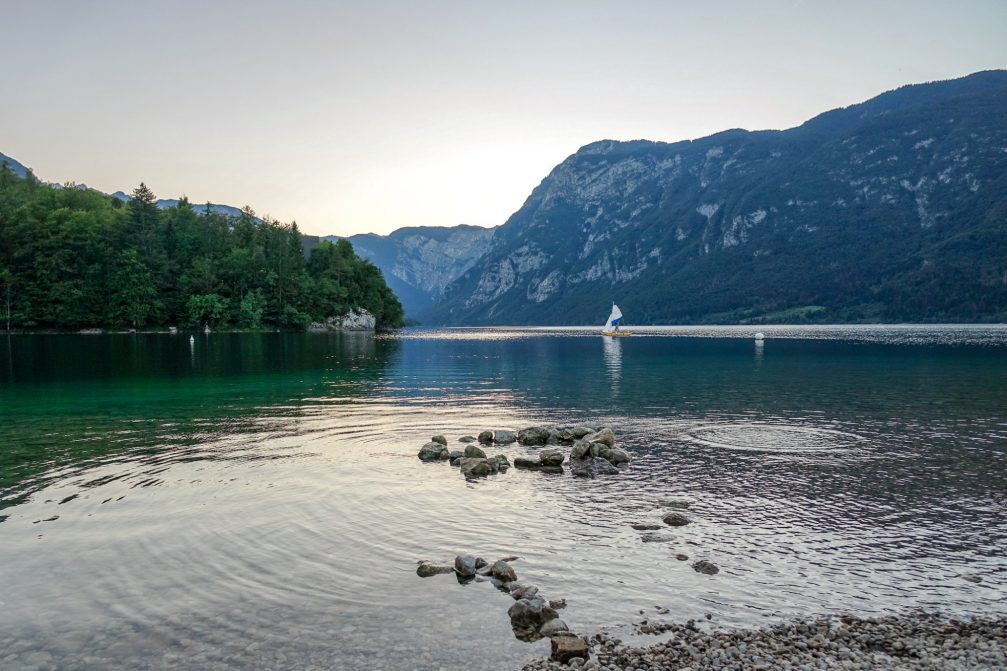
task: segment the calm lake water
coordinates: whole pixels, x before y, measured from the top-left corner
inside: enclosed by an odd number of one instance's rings
[[[506,612],[513,600],[484,583],[461,585],[448,574],[420,580],[414,572],[417,559],[448,562],[460,551],[491,558],[514,554],[519,577],[570,603],[561,616],[579,633],[639,620],[643,608],[653,620],[713,617],[704,626],[755,626],[793,615],[851,612],[868,616],[920,608],[957,615],[1007,613],[1007,327],[763,327],[767,340],[758,347],[745,327],[645,328],[634,338],[613,340],[584,329],[484,329],[408,330],[396,336],[275,334],[168,335],[14,336],[0,342],[0,668],[117,669],[175,668],[506,669],[547,653],[548,641],[526,644],[513,638]],[[517,470],[468,483],[447,463],[423,464],[415,455],[432,434],[445,433],[454,449],[458,437],[488,429],[538,425],[609,425],[636,459],[622,475],[586,480]],[[690,499],[694,523],[671,530],[672,543],[643,543],[630,522],[660,522],[668,496]],[[716,576],[699,575],[689,564],[707,558],[722,567]],[[535,452],[516,445],[496,450],[512,458]]]

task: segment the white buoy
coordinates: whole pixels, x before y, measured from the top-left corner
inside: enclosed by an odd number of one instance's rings
[[[754,337],[756,341],[760,342],[764,340],[764,334],[761,332],[757,332]]]
[[[194,336],[190,335],[189,341],[191,345],[192,344],[194,343]]]

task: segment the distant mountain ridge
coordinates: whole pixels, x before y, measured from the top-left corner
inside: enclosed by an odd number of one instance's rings
[[[421,315],[428,324],[599,324],[615,299],[631,323],[814,321],[1007,321],[1007,71],[986,71],[955,80],[903,87],[862,103],[821,114],[796,128],[780,131],[730,130],[697,140],[672,143],[602,141],[586,145],[555,168],[508,221],[495,232],[487,252],[444,291],[446,297]]]
[[[442,298],[445,288],[473,266],[488,251],[496,229],[464,225],[450,227],[409,227],[401,228],[387,235],[363,234],[347,236],[357,254],[369,260],[381,269],[386,280],[402,303],[407,315],[416,315],[433,305]],[[329,240],[339,239],[335,236],[326,236]]]

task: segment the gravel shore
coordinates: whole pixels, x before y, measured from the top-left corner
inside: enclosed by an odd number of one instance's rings
[[[648,647],[629,647],[607,634],[598,634],[590,641],[592,656],[586,662],[576,659],[568,666],[540,659],[525,665],[521,671],[568,670],[572,667],[600,671],[648,671],[678,669],[709,669],[745,671],[787,669],[802,671],[817,669],[909,669],[944,670],[1007,669],[1007,617],[960,620],[924,614],[906,616],[864,619],[849,616],[792,621],[762,629],[703,631],[693,623],[660,625],[660,630],[671,635],[662,637],[662,642]]]

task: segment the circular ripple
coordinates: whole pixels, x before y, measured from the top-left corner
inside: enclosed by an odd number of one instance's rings
[[[752,423],[704,425],[687,430],[687,437],[693,442],[708,446],[733,450],[760,452],[787,453],[830,452],[846,450],[856,447],[864,440],[857,435],[836,430],[808,427]]]

